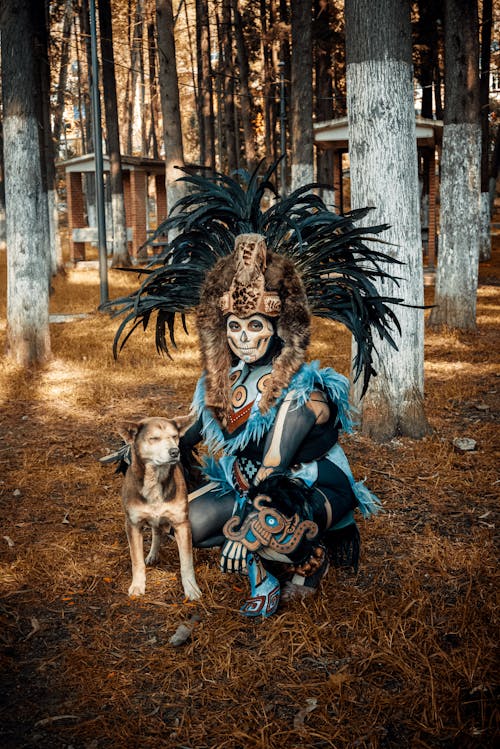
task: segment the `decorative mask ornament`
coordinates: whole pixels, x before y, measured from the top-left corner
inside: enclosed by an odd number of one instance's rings
[[[243,234],[236,237],[234,253],[235,263],[235,272],[228,291],[221,296],[219,303],[223,314],[233,313],[243,318],[258,313],[271,317],[276,317],[280,315],[282,306],[279,294],[275,291],[266,291],[265,286],[265,273],[267,265],[267,248],[265,238],[259,234]]]
[[[268,350],[269,346],[274,334],[274,328],[270,320],[259,314],[255,314],[247,318],[241,318],[231,313],[227,320],[227,338],[228,344],[233,353],[240,359],[247,363],[254,363],[263,357]]]

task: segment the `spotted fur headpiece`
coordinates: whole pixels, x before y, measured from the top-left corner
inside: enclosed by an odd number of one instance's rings
[[[309,341],[311,314],[342,322],[352,332],[357,344],[353,366],[355,378],[363,375],[365,391],[373,370],[374,332],[395,346],[391,331],[400,328],[391,306],[403,300],[380,296],[374,283],[374,279],[393,278],[381,265],[399,263],[395,259],[366,245],[365,240],[385,229],[386,225],[358,228],[354,223],[365,216],[369,209],[356,210],[342,216],[330,211],[316,193],[317,184],[304,185],[285,198],[279,196],[271,180],[279,162],[275,162],[263,175],[259,166],[244,184],[223,174],[199,175],[195,169],[185,168],[181,180],[190,190],[174,207],[169,218],[160,225],[150,242],[164,249],[143,272],[147,276],[135,294],[110,301],[105,307],[125,316],[115,336],[114,356],[138,326],[147,327],[152,316],[156,316],[156,347],[169,356],[168,332],[171,345],[175,346],[174,315],[179,314],[186,330],[185,313],[195,311],[203,364],[206,374],[206,401],[222,424],[230,413],[228,373],[232,359],[226,336],[226,316],[232,312],[242,317],[258,312],[273,319],[282,345],[260,403],[263,412],[271,406],[303,362]],[[176,236],[171,242],[165,240],[170,232]]]

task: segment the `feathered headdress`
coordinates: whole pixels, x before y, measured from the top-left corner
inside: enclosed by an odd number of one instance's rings
[[[400,331],[397,319],[389,304],[398,304],[403,300],[380,296],[373,279],[395,278],[382,268],[382,263],[397,264],[397,260],[364,244],[388,226],[356,227],[355,222],[367,215],[369,208],[338,215],[331,211],[314,191],[319,185],[309,183],[285,197],[279,196],[271,180],[279,161],[261,175],[259,166],[244,185],[223,174],[199,175],[194,168],[184,168],[180,180],[189,186],[189,193],[175,204],[168,219],[161,224],[150,241],[163,246],[163,252],[142,272],[148,276],[133,295],[113,300],[105,306],[125,316],[117,331],[114,344],[115,357],[138,326],[147,327],[152,316],[156,315],[156,348],[169,355],[166,333],[168,328],[170,343],[175,347],[174,325],[176,313],[180,315],[186,331],[185,314],[195,310],[203,364],[206,374],[206,402],[223,424],[229,412],[229,372],[231,356],[227,343],[225,316],[232,311],[243,317],[258,311],[276,320],[276,329],[282,345],[260,403],[262,412],[270,407],[303,362],[309,341],[311,314],[341,322],[353,333],[357,346],[354,367],[355,380],[363,375],[363,394],[374,371],[372,360],[375,333],[395,347],[392,330]],[[170,231],[176,234],[170,243],[164,239]]]

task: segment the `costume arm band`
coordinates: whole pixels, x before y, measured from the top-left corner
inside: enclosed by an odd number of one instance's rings
[[[273,426],[266,439],[261,467],[255,476],[254,485],[273,474],[282,474],[289,468],[299,447],[317,421],[317,415],[307,402],[297,407],[296,394],[292,390],[287,395],[279,409]]]

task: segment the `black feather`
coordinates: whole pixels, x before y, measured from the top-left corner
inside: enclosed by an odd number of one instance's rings
[[[342,323],[350,330],[356,340],[357,352],[354,362],[354,378],[363,377],[363,392],[374,373],[373,360],[376,340],[384,340],[396,348],[395,335],[401,333],[393,307],[402,304],[401,298],[381,295],[375,285],[376,281],[390,280],[397,284],[398,279],[388,268],[401,265],[401,261],[374,247],[374,243],[389,244],[376,236],[388,228],[385,223],[365,228],[355,224],[367,216],[371,208],[355,209],[341,216],[330,210],[316,192],[319,183],[304,185],[281,199],[273,181],[280,159],[263,171],[262,161],[251,175],[242,172],[233,176],[216,173],[204,173],[203,168],[185,167],[179,180],[185,185],[186,193],[174,206],[168,218],[161,223],[147,244],[161,248],[161,254],[152,259],[147,268],[140,270],[145,276],[138,290],[129,296],[110,301],[103,307],[116,315],[125,315],[116,333],[113,349],[115,356],[141,321],[145,329],[154,315],[157,351],[169,354],[167,331],[171,346],[175,347],[175,319],[180,314],[185,330],[185,315],[198,307],[203,279],[219,258],[229,255],[233,250],[235,237],[240,233],[254,232],[264,234],[269,249],[292,259],[301,275],[312,314]],[[169,233],[176,234],[172,240],[167,239]]]

